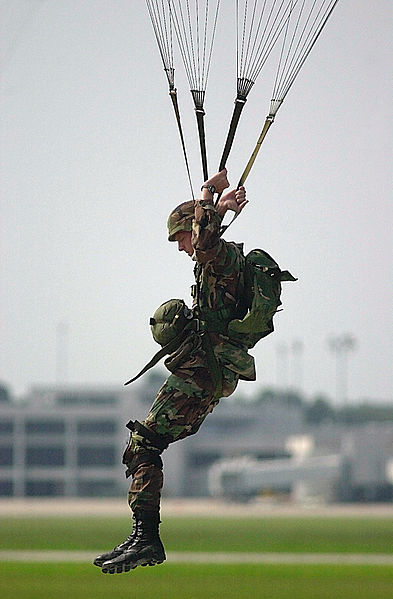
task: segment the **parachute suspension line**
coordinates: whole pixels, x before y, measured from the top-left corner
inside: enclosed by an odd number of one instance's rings
[[[228,133],[219,165],[219,171],[225,168],[226,164],[233,142],[239,120],[247,98],[246,90],[241,90],[239,93],[239,74],[237,77],[237,94],[235,100],[235,104],[229,127]],[[243,43],[242,45],[242,50],[240,60],[239,57],[239,37],[237,34],[236,50],[237,60],[237,75],[239,72],[243,59]],[[239,19],[238,0],[236,0],[236,20],[237,32],[239,29]],[[244,42],[245,21],[244,19],[243,28],[243,42]],[[220,196],[216,199],[216,204],[218,201]],[[247,0],[246,1],[247,6]]]
[[[187,0],[186,5],[187,13],[185,19],[180,1],[178,1],[178,8],[180,15],[179,20],[174,3],[168,0],[170,8],[174,12],[178,42],[190,87],[195,109],[199,139],[203,174],[204,180],[208,179],[207,155],[205,135],[204,120],[205,112],[203,107],[204,103],[205,91],[202,86],[201,81],[200,58],[200,33],[199,6],[197,1],[195,7],[195,32],[196,38],[195,43],[193,37],[193,31],[191,14],[189,1]],[[197,59],[195,56],[195,44],[197,49]],[[186,42],[189,38],[189,44]]]
[[[278,65],[269,112],[256,145],[240,178],[238,186],[243,185],[254,163],[263,142],[270,127],[274,121],[276,115],[294,81],[320,35],[339,0],[292,0],[289,14],[291,18],[286,23]],[[294,9],[298,3],[297,11]]]
[[[167,0],[170,12],[172,16],[176,36],[194,104],[199,138],[202,167],[204,180],[208,179],[208,170],[204,120],[205,114],[204,105],[205,95],[216,31],[220,0],[215,0],[215,7],[211,9],[209,0],[204,0],[204,6],[201,6],[203,0]]]
[[[169,86],[169,94],[172,102],[180,138],[192,198],[195,199],[185,142],[178,103],[177,94],[174,81],[174,74],[175,72],[173,58],[173,42],[172,19],[169,11],[165,9],[166,4],[165,0],[146,0],[147,7],[161,57],[163,64],[165,73],[167,77]]]
[[[300,33],[298,33],[298,26],[293,34],[290,46],[288,50],[288,58],[294,45],[295,49],[291,58],[283,72],[280,80],[280,84],[275,92],[276,97],[282,102],[290,89],[303,65],[315,44],[339,0],[324,0],[317,7],[317,0],[314,0],[310,9],[309,13],[302,26]],[[301,14],[299,12],[298,24],[300,25]],[[297,40],[295,40],[297,34]]]
[[[202,100],[199,96],[202,85],[201,68],[201,58],[200,35],[200,25],[198,4],[196,4],[196,8],[197,54],[197,80],[198,82],[196,90],[191,90],[194,100],[197,121],[198,133],[199,137],[203,176],[204,180],[208,180],[208,172],[207,155],[205,133],[204,120],[205,112],[203,108],[204,96],[205,92],[203,92]],[[206,3],[205,19],[204,34],[203,38],[204,40],[202,56],[202,72],[204,72],[205,62],[206,40],[207,17],[208,3]]]
[[[294,3],[287,0],[281,0],[278,4],[277,0],[274,0],[270,9],[266,16],[266,20],[261,35],[260,30],[262,26],[262,19],[264,16],[263,11],[259,21],[253,45],[251,57],[248,64],[248,73],[246,77],[254,82],[258,77],[266,61],[286,24],[287,24],[294,6],[300,0],[294,0]],[[259,36],[258,46],[256,45]]]
[[[311,10],[305,22],[299,37],[298,35],[298,40],[295,46],[295,50],[290,61],[289,60],[291,50],[295,43],[295,39],[299,28],[301,15],[300,11],[293,34],[289,44],[287,55],[277,88],[274,89],[273,93],[273,97],[278,96],[281,100],[285,96],[290,87],[293,75],[295,76],[298,71],[296,64],[297,57],[299,57],[299,47],[301,52],[302,51],[311,33],[311,28],[304,42],[300,48],[300,46],[302,35],[310,21],[312,11]],[[284,76],[285,72],[289,74],[287,81]],[[314,0],[312,10],[314,9],[316,0]],[[305,0],[303,0],[303,5],[304,7]],[[320,9],[321,11],[322,5]]]
[[[247,0],[236,0],[237,54],[237,93],[233,112],[219,167],[219,171],[224,168],[231,150],[240,117],[249,93],[280,36],[283,29],[289,20],[294,6],[300,0],[262,0],[261,4],[258,0],[253,0],[252,4]],[[239,4],[243,5],[242,10]]]
[[[170,90],[174,89],[174,78],[173,55],[172,30],[171,20],[168,14],[167,17],[163,4],[163,0],[161,0],[161,16],[159,7],[160,2],[152,0],[146,0],[147,7],[163,64],[165,73],[167,77]]]
[[[279,58],[278,67],[276,73],[275,82],[274,82],[272,98],[272,103],[275,102],[275,99],[277,95],[278,82],[279,76],[281,70],[281,66],[283,58],[285,45],[286,45],[286,40],[288,35],[289,23],[289,19],[286,24],[285,31],[283,37],[283,42],[281,46],[280,56]],[[289,52],[288,52],[286,61],[288,60]],[[303,7],[304,5],[304,1],[306,0],[303,0]],[[272,111],[272,106],[271,108],[271,113]]]
[[[259,152],[261,146],[265,138],[270,127],[274,121],[275,117],[275,113],[271,111],[266,118],[265,122],[255,147],[245,168],[240,178],[238,183],[238,187],[243,185],[254,163]],[[287,35],[290,19],[288,17],[285,21],[284,33],[284,44]],[[283,44],[281,49],[279,61],[279,66],[277,70],[276,77],[276,82],[277,82],[279,70],[283,55]],[[293,9],[297,2],[297,0],[294,2],[291,0],[289,7],[289,17],[292,13]]]

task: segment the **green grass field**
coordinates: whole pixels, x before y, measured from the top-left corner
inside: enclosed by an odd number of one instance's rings
[[[161,526],[162,536],[168,551],[298,552],[326,553],[330,552],[347,553],[393,553],[393,519],[377,518],[306,518],[302,519],[281,517],[271,518],[196,518],[173,517],[165,519]],[[127,536],[131,528],[131,519],[126,517],[104,518],[40,518],[0,518],[0,549],[89,550],[94,551],[111,547]]]
[[[139,568],[131,573],[111,576],[101,574],[98,568],[83,564],[30,564],[2,563],[0,567],[0,596],[4,599],[122,599],[129,597],[140,599],[263,599],[391,599],[393,595],[393,569],[385,567],[324,566],[236,565],[221,566],[179,565],[164,564],[153,568]]]
[[[102,574],[99,569],[87,563],[34,563],[0,562],[0,599],[121,599],[129,597],[140,599],[223,599],[345,599],[393,599],[393,566],[316,565],[198,564],[180,564],[166,563],[153,568],[139,568],[131,573],[111,576]],[[167,551],[273,552],[342,553],[393,553],[393,519],[330,518],[188,518],[166,518],[162,526],[162,535]],[[127,535],[130,522],[127,518],[4,518],[0,519],[0,549],[27,550],[88,550],[94,553],[111,547]]]

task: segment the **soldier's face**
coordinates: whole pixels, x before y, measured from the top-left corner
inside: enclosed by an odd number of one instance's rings
[[[180,251],[184,251],[191,257],[193,254],[194,250],[191,241],[191,231],[179,231],[175,236],[175,240],[178,244],[178,250]]]

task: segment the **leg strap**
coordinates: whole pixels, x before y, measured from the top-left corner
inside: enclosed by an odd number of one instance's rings
[[[126,425],[129,430],[133,432],[134,431],[140,434],[144,437],[148,439],[153,445],[155,447],[161,451],[165,450],[168,446],[172,439],[170,435],[160,435],[156,433],[142,424],[138,421],[134,421],[130,420]]]
[[[160,455],[154,452],[146,451],[146,452],[134,454],[129,461],[122,461],[126,464],[127,468],[125,473],[126,479],[130,476],[135,474],[135,473],[141,465],[154,465],[163,470],[163,463]]]

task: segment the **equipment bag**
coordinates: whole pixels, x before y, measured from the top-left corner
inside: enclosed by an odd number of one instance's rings
[[[158,307],[150,321],[151,330],[154,340],[162,346],[162,349],[157,352],[149,362],[136,376],[124,383],[126,386],[136,380],[161,360],[164,356],[172,353],[179,347],[186,337],[194,324],[193,314],[192,310],[188,307],[182,299],[172,299],[165,302]]]
[[[273,317],[281,304],[281,281],[297,281],[288,271],[281,271],[277,263],[266,251],[259,249],[254,249],[245,256],[244,293],[243,302],[248,311],[243,319],[234,319],[228,323],[228,335],[231,340],[244,346],[251,348],[262,338],[274,331]]]
[[[170,299],[158,307],[150,321],[151,330],[154,340],[162,346],[167,345],[182,332],[193,317],[193,314],[191,310],[182,299]]]

